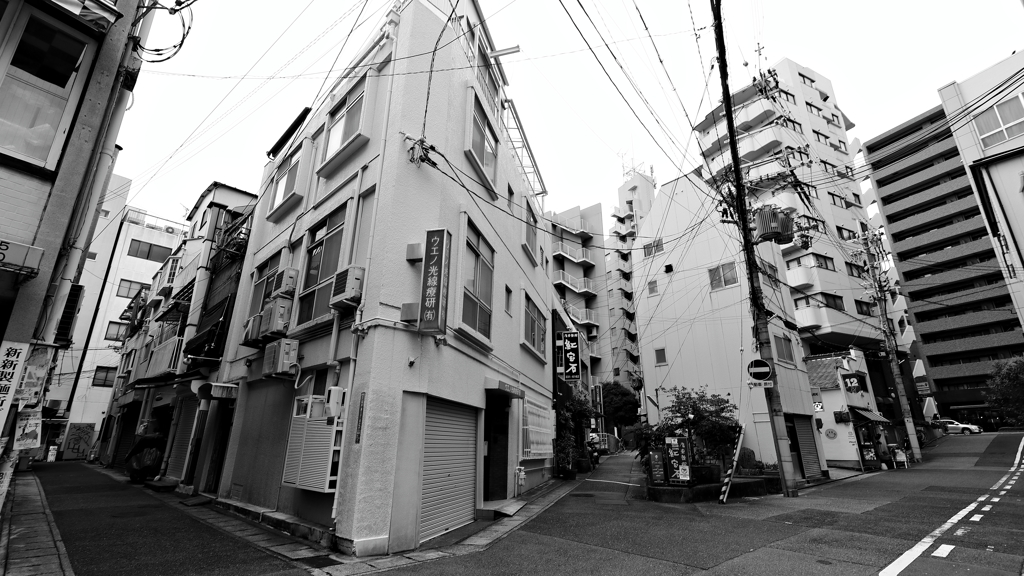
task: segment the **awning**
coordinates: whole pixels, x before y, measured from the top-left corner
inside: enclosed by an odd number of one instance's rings
[[[983,404],[963,405],[958,405],[950,406],[950,410],[969,409],[973,409],[990,408],[990,404],[984,403]]]
[[[203,377],[202,369],[193,369],[181,374],[172,373],[167,373],[156,376],[140,378],[134,381],[130,386],[134,389],[142,389],[159,387],[168,384],[174,384],[188,381]]]
[[[503,393],[514,398],[525,398],[525,392],[520,388],[490,377],[485,377],[485,390],[491,390]]]
[[[859,415],[863,418],[873,422],[888,424],[891,422],[878,413],[866,408],[863,408],[851,406],[850,408],[853,413]]]
[[[123,16],[112,3],[105,0],[49,0],[50,3],[75,16],[89,26],[101,32],[106,33],[114,22]]]

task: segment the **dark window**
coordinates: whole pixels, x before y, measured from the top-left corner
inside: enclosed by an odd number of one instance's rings
[[[121,280],[118,286],[118,289],[116,295],[119,297],[132,298],[141,290],[150,288],[150,284],[141,283],[128,280]]]
[[[712,289],[718,289],[733,285],[738,284],[739,280],[735,262],[727,262],[713,268],[708,269],[709,276]]]
[[[526,295],[524,331],[524,338],[528,345],[543,356],[544,354],[544,343],[546,335],[546,320],[530,297]]]
[[[251,317],[261,313],[266,299],[269,297],[273,289],[273,278],[279,268],[280,262],[280,252],[278,252],[256,267],[256,272],[254,278],[254,286],[248,316]]]
[[[665,348],[656,348],[654,352],[655,352],[655,357],[656,365],[663,365],[667,364],[667,356]]]
[[[93,377],[92,384],[93,387],[113,387],[115,375],[117,371],[117,367],[109,367],[97,366]]]
[[[873,316],[873,309],[874,307],[872,303],[862,301],[858,300],[855,300],[856,311],[860,314],[868,316]]]
[[[96,252],[89,251],[86,256],[88,260],[96,260],[97,256]]]
[[[465,276],[462,322],[477,333],[490,338],[492,288],[494,264],[494,250],[473,224],[469,223],[463,264]]]
[[[152,261],[162,263],[170,256],[172,249],[170,248],[133,239],[130,243],[128,253],[129,256],[135,257]]]
[[[789,362],[795,362],[791,338],[788,336],[774,336],[775,348],[777,359]]]
[[[309,246],[307,250],[306,267],[303,279],[303,292],[299,298],[299,311],[297,323],[301,324],[330,313],[329,303],[333,286],[333,278],[338,269],[341,253],[343,230],[346,212],[346,205],[342,205],[321,222],[309,230]]]
[[[118,341],[123,340],[128,327],[128,323],[114,322],[113,321],[108,323],[104,338],[111,341]]]
[[[648,287],[649,295],[658,295],[658,285],[657,280],[652,280],[648,282]]]
[[[647,257],[658,253],[664,251],[663,241],[660,237],[654,241],[643,246],[644,256]]]

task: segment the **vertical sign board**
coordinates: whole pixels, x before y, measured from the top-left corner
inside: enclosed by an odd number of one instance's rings
[[[3,341],[0,347],[0,427],[5,423],[13,400],[14,393],[21,378],[28,355],[29,344],[7,341]]]
[[[566,331],[560,333],[560,337],[563,343],[562,350],[563,379],[568,383],[581,381],[580,335],[579,331]]]
[[[665,484],[666,482],[664,464],[664,457],[661,451],[657,450],[652,450],[649,455],[651,479],[653,484]]]
[[[423,334],[444,335],[447,328],[447,309],[450,255],[451,251],[451,235],[445,228],[427,230],[422,272],[418,331]]]
[[[18,413],[14,436],[13,450],[28,450],[40,447],[41,421],[41,411],[37,410],[23,410]]]
[[[50,369],[52,348],[44,346],[33,346],[24,363],[23,376],[20,383],[14,394],[14,401],[18,402],[20,407],[33,406],[39,403],[44,386]]]
[[[668,474],[668,480],[669,484],[684,484],[690,480],[690,472],[686,444],[686,438],[680,437],[665,437],[666,446]]]

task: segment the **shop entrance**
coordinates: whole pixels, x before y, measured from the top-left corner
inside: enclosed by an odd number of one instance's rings
[[[488,390],[486,394],[486,401],[484,419],[484,438],[485,444],[483,462],[484,469],[483,480],[483,500],[503,500],[508,498],[508,463],[509,459],[508,450],[509,440],[508,436],[511,399],[507,394]]]

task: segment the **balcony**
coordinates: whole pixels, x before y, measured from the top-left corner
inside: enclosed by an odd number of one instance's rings
[[[917,323],[916,327],[923,335],[927,335],[946,331],[962,329],[989,324],[1002,323],[1017,319],[1013,306],[995,309],[969,313]]]
[[[893,250],[898,254],[911,250],[915,250],[946,242],[949,238],[978,232],[986,232],[984,220],[979,214],[947,226],[933,229],[913,237],[899,240],[893,244]]]
[[[632,294],[633,290],[631,282],[620,277],[613,277],[607,284],[607,288],[609,291],[620,290]]]
[[[935,288],[943,284],[976,280],[993,275],[1001,275],[998,261],[994,259],[987,261],[922,277],[904,283],[902,290],[913,298],[915,291]]]
[[[928,373],[933,381],[945,379],[973,377],[978,378],[987,378],[992,372],[994,365],[994,361],[983,361],[963,364],[958,364],[946,366],[930,366]],[[936,394],[937,398],[941,392]]]
[[[153,350],[147,371],[147,376],[156,376],[170,372],[175,373],[180,373],[183,366],[182,349],[183,341],[183,337],[174,337],[156,346]]]
[[[961,176],[966,172],[960,157],[955,157],[887,185],[878,187],[878,197],[882,200],[886,200],[908,189],[914,188],[930,180],[946,176]]]
[[[741,163],[754,161],[768,155],[771,151],[781,148],[790,147],[795,148],[800,146],[804,143],[798,139],[798,135],[788,129],[776,125],[757,130],[746,135],[739,135],[739,152]],[[717,174],[731,163],[731,155],[723,154],[711,160],[710,169],[711,174]]]
[[[606,237],[606,247],[609,249],[624,253],[628,255],[630,253],[632,242],[626,242],[621,240],[616,237]]]
[[[554,224],[574,234],[588,239],[592,237],[596,231],[591,229],[587,222],[578,217],[574,218],[568,218],[554,215],[549,219]]]
[[[563,303],[563,306],[566,311],[573,320],[575,322],[582,325],[598,326],[599,325],[597,313],[595,311],[585,308],[578,308],[569,304]]]
[[[939,270],[944,268],[943,262],[981,255],[991,255],[994,251],[993,243],[988,236],[980,239],[948,247],[940,251],[930,253],[901,262],[899,268],[904,275],[915,271],[928,269]]]
[[[618,223],[611,228],[611,233],[617,236],[622,237],[632,237],[636,235],[636,230],[634,225],[623,223]]]
[[[940,141],[888,165],[874,172],[875,181],[880,185],[886,185],[906,174],[911,174],[916,170],[933,164],[935,159],[957,152],[956,140],[950,136]]]
[[[592,280],[585,278],[576,278],[568,274],[563,270],[559,270],[555,272],[553,280],[555,284],[561,283],[566,287],[582,295],[588,296],[592,296],[596,295],[596,285]]]
[[[635,357],[639,357],[639,350],[637,344],[633,343],[628,340],[625,340],[622,345],[622,349],[629,354]]]
[[[795,321],[801,329],[812,329],[817,336],[829,335],[832,342],[848,344],[859,339],[878,341],[882,338],[874,318],[864,316],[860,321],[856,312],[840,311],[829,307],[812,305],[795,309]]]
[[[934,355],[961,353],[999,348],[1014,347],[1024,350],[1024,337],[1020,329],[1011,331],[957,339],[947,341],[921,345],[922,352],[931,359]]]
[[[905,328],[902,331],[899,336],[900,340],[900,346],[905,348],[910,346],[910,344],[916,340],[916,331],[912,325],[907,324]]]
[[[631,260],[624,260],[618,257],[612,257],[610,263],[610,271],[620,271],[628,274],[632,273],[633,268]]]
[[[181,270],[177,272],[174,282],[173,294],[176,297],[187,287],[193,282],[197,274],[200,262],[201,253],[197,253],[188,263],[183,266]]]
[[[971,191],[970,182],[967,176],[963,175],[947,182],[942,183],[899,200],[885,205],[883,212],[888,219],[900,216],[905,212],[913,212],[922,204],[934,201],[947,196]]]
[[[763,97],[748,101],[744,104],[738,105],[734,111],[734,120],[736,129],[740,133],[747,132],[764,124],[776,118],[778,114],[771,102]],[[717,153],[728,145],[728,138],[725,126],[724,117],[719,117],[716,123],[722,124],[715,129],[710,130],[709,137],[701,141],[702,153],[705,157],[710,157]]]
[[[980,209],[977,200],[972,196],[937,206],[894,223],[890,222],[887,227],[890,234],[897,236],[906,231],[940,221],[947,220],[954,216],[979,213]]]
[[[594,266],[594,260],[591,251],[587,248],[582,247],[576,248],[564,242],[558,241],[553,244],[552,251],[552,256],[561,256],[586,266]]]
[[[624,219],[622,220],[633,218],[633,212],[629,211],[626,208],[615,206],[612,211],[612,216],[617,219]]]
[[[1008,298],[1010,294],[1004,283],[1001,281],[996,284],[978,287],[951,294],[930,297],[927,301],[914,301],[910,303],[910,310],[916,314],[947,307],[996,299]]]
[[[807,290],[819,285],[818,271],[818,267],[812,266],[797,266],[786,270],[787,283],[793,288]]]

